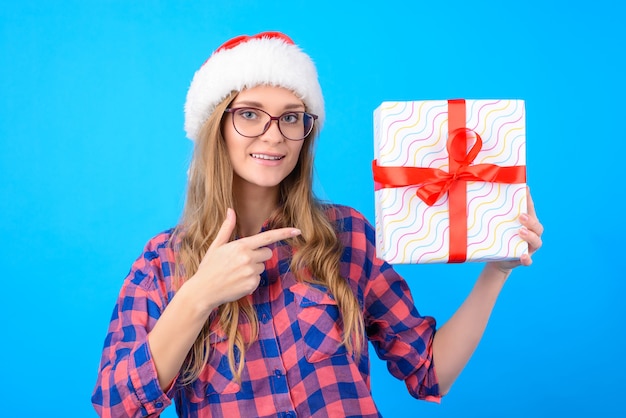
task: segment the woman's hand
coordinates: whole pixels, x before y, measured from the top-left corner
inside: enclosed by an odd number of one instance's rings
[[[204,256],[196,272],[183,287],[187,286],[192,287],[199,304],[207,304],[203,309],[207,312],[222,304],[237,300],[254,292],[260,283],[260,274],[265,270],[264,262],[272,258],[272,251],[266,246],[285,239],[291,238],[300,234],[300,230],[293,228],[284,228],[266,231],[258,234],[233,241],[229,241],[236,224],[235,212],[229,208],[226,219],[222,225],[215,239]]]
[[[519,232],[520,237],[528,243],[528,253],[523,254],[518,261],[509,261],[493,262],[489,263],[496,267],[503,272],[508,272],[512,269],[520,265],[528,266],[532,264],[532,256],[542,245],[542,241],[541,237],[543,233],[544,229],[543,225],[538,220],[535,210],[534,205],[529,189],[527,188],[528,214],[521,214],[519,219],[522,226]]]

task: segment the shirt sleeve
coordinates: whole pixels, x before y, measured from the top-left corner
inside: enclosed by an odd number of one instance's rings
[[[362,298],[367,335],[379,358],[387,362],[387,368],[393,376],[405,382],[410,394],[416,398],[440,403],[441,396],[439,392],[438,382],[434,367],[432,343],[436,328],[436,322],[433,317],[422,316],[415,306],[408,284],[389,264],[377,258],[375,248],[375,232],[372,225],[360,214],[352,209],[353,214],[349,222],[350,244],[344,242],[350,261],[351,276],[358,271],[360,275],[359,288]],[[347,224],[345,216],[343,224]]]
[[[158,252],[152,249],[150,242],[141,257],[136,260],[122,287],[112,315],[104,345],[97,381],[92,397],[92,404],[100,417],[156,417],[171,403],[170,396],[161,390],[146,336],[154,326],[165,306],[167,291],[162,279],[162,272]]]

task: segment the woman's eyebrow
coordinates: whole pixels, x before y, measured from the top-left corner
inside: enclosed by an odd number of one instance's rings
[[[261,109],[265,108],[262,103],[255,101],[248,100],[244,100],[242,101],[237,101],[234,103],[232,103],[231,107],[234,106],[242,106],[256,107]],[[303,109],[305,108],[304,104],[300,103],[290,103],[283,106],[283,108],[287,110],[299,109]]]

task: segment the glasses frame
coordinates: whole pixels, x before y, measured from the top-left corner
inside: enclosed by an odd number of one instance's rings
[[[319,116],[305,111],[287,111],[278,116],[273,116],[266,111],[265,110],[250,106],[242,106],[240,107],[227,108],[223,111],[226,113],[231,113],[231,118],[233,127],[238,134],[245,137],[250,138],[258,137],[266,133],[271,125],[272,121],[276,121],[277,126],[282,136],[291,141],[301,141],[307,138],[312,133],[315,123]],[[234,114],[237,110],[248,109],[261,112],[269,116],[270,120],[266,124],[262,132],[257,135],[246,135],[240,132],[236,127]],[[303,114],[303,117],[308,116],[313,119],[308,132],[301,138],[295,139],[289,137],[281,130],[280,120],[283,116],[295,113]]]

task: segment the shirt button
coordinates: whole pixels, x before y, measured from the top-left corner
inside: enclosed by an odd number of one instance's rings
[[[163,403],[161,402],[157,402],[155,405],[156,408],[161,408],[163,407]]]
[[[275,373],[276,378],[278,378],[282,377],[283,373],[279,370],[277,369],[276,368]]]

